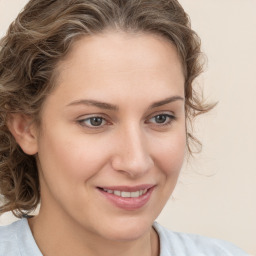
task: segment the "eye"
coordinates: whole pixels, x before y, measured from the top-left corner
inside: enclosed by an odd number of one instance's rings
[[[98,127],[99,128],[107,124],[107,122],[103,117],[97,116],[92,116],[94,117],[85,118],[87,119],[78,120],[79,124],[83,126],[86,126],[90,128],[96,127],[96,128]]]
[[[156,123],[165,123],[168,117],[165,115],[158,115],[154,117]]]
[[[148,122],[151,123],[155,124],[156,125],[166,125],[171,124],[172,121],[176,119],[176,117],[172,115],[168,114],[161,114],[154,116],[151,118],[150,118]]]

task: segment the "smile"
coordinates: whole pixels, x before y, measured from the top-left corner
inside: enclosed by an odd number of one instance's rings
[[[147,204],[150,199],[153,192],[156,186],[154,185],[146,184],[144,185],[140,185],[131,187],[127,186],[123,186],[101,187],[97,187],[99,192],[103,197],[105,201],[106,198],[107,202],[109,202],[116,207],[121,208],[121,209],[130,211],[137,210],[143,207]]]
[[[146,193],[148,189],[140,190],[132,192],[116,190],[104,189],[103,187],[103,191],[107,192],[107,193],[116,195],[117,196],[125,198],[137,198],[145,194],[146,194]]]

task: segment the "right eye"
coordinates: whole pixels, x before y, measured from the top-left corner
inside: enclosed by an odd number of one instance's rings
[[[78,121],[80,125],[85,126],[89,128],[99,128],[107,124],[107,122],[103,117],[99,116],[95,116],[91,117],[79,120]]]

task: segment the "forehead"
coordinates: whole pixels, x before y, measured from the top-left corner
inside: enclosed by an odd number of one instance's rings
[[[85,71],[95,71],[95,69],[107,71],[113,69],[117,72],[126,72],[140,70],[143,68],[150,70],[151,69],[155,69],[157,64],[163,71],[167,70],[172,71],[172,76],[177,73],[177,76],[181,75],[182,65],[175,46],[169,41],[163,37],[154,34],[144,33],[128,33],[120,31],[106,31],[104,33],[83,37],[74,42],[69,52],[63,60],[58,63],[57,69],[60,73],[66,69],[71,69],[74,64],[83,65]],[[65,72],[63,72],[60,77],[60,78],[65,76]]]
[[[67,55],[62,61],[58,63],[57,70],[58,75],[57,84],[65,90],[69,90],[70,87],[78,89],[88,94],[91,88],[96,92],[106,89],[109,94],[114,90],[127,90],[135,92],[140,90],[152,90],[161,89],[161,84],[175,91],[172,93],[183,95],[184,85],[184,76],[181,62],[174,45],[162,37],[150,34],[133,33],[129,33],[113,31],[109,31],[104,33],[96,35],[83,37],[75,42]]]

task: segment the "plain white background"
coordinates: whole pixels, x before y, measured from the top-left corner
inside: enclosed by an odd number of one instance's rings
[[[205,98],[211,101],[219,101],[217,107],[211,112],[199,118],[195,126],[195,132],[203,144],[203,152],[185,163],[178,185],[172,197],[158,219],[161,224],[173,230],[195,233],[231,241],[251,254],[256,254],[256,163],[255,159],[256,131],[256,74],[256,18],[255,14],[256,6],[256,0],[179,0],[191,17],[193,29],[197,31],[202,40],[202,47],[208,58],[208,64],[205,72],[198,80],[198,85],[204,88]],[[28,0],[0,0],[0,37],[4,35],[10,23]],[[0,219],[0,226],[11,222],[15,219],[9,214],[4,214]]]

